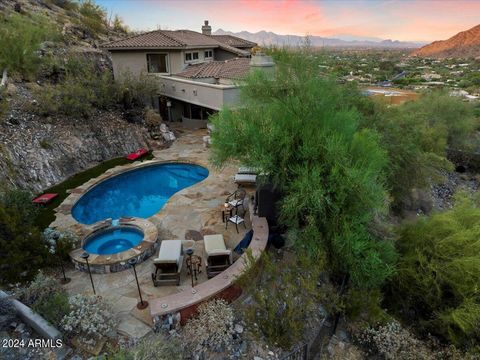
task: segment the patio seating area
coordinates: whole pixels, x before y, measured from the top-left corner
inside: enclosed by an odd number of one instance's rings
[[[143,298],[148,301],[192,289],[192,279],[195,286],[201,284],[229,267],[239,256],[232,251],[252,226],[247,202],[255,189],[249,189],[238,191],[233,179],[238,166],[227,167],[220,170],[212,169],[208,162],[208,149],[203,147],[203,140],[206,130],[185,130],[170,148],[153,152],[154,157],[159,160],[192,162],[207,167],[211,173],[206,179],[173,195],[160,212],[147,219],[157,226],[159,242],[158,253],[136,266],[138,278]],[[111,302],[113,311],[118,314],[119,322],[118,330],[130,336],[139,337],[151,331],[152,321],[148,308],[140,311],[136,308],[139,298],[133,271],[127,269],[118,273],[92,274],[96,292]],[[66,275],[73,280],[64,286],[69,293],[93,293],[87,273],[71,269]],[[70,230],[81,232],[79,225],[60,213],[53,225]],[[241,226],[228,226],[229,220],[234,215],[240,216],[243,220]],[[228,203],[228,209],[225,209],[224,203]],[[136,166],[135,163],[126,166]]]

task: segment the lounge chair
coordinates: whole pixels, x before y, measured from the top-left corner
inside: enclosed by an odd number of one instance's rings
[[[232,264],[232,254],[231,250],[227,249],[224,240],[223,235],[219,234],[215,235],[204,235],[204,242],[206,258],[205,263],[206,263],[207,275],[208,278],[212,278],[225,270]]]
[[[180,285],[180,275],[183,262],[182,249],[182,240],[162,240],[160,247],[158,257],[153,260],[155,267],[155,273],[152,273],[152,278],[154,286],[169,285]]]

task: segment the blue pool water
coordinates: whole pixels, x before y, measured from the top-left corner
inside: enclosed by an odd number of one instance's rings
[[[83,249],[89,253],[101,255],[110,255],[124,251],[136,246],[142,242],[144,235],[141,231],[128,227],[114,227],[94,235],[86,240]]]
[[[134,217],[147,218],[158,212],[173,194],[202,180],[208,176],[208,170],[203,167],[191,164],[170,163],[147,166],[123,173],[102,182],[88,191],[74,206],[72,210],[72,215],[79,223],[90,224],[109,218],[116,219],[129,216]]]

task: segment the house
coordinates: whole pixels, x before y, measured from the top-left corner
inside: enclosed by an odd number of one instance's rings
[[[158,96],[154,104],[164,120],[183,122],[184,126],[194,128],[205,127],[209,115],[219,110],[225,105],[234,106],[238,102],[240,82],[253,69],[260,69],[266,71],[273,71],[274,64],[271,58],[262,54],[252,55],[251,49],[257,44],[229,35],[212,35],[210,26],[206,20],[201,33],[189,30],[158,30],[136,35],[105,44],[102,47],[110,52],[112,58],[114,78],[120,80],[128,73],[135,77],[145,73],[158,81]]]

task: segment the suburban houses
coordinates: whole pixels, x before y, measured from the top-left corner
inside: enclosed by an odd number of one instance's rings
[[[155,105],[163,119],[171,121],[182,121],[184,126],[192,128],[205,127],[209,115],[227,105],[235,105],[239,94],[239,81],[247,75],[251,69],[256,68],[272,71],[274,64],[271,58],[259,53],[252,56],[252,50],[257,44],[234,36],[226,35],[212,35],[209,23],[205,21],[201,33],[189,30],[156,30],[105,44],[103,47],[111,53],[115,80],[121,79],[127,73],[137,77],[144,73],[158,78],[158,98]]]

